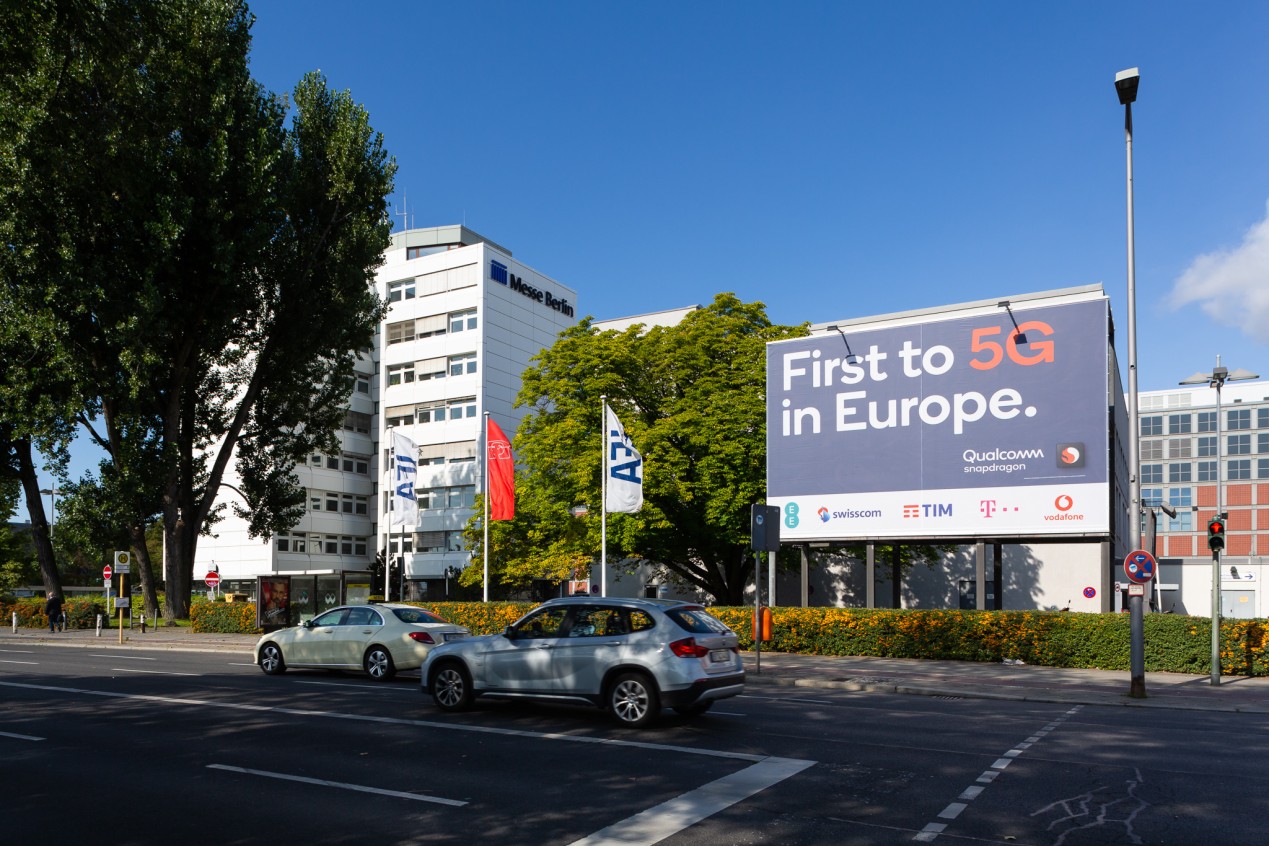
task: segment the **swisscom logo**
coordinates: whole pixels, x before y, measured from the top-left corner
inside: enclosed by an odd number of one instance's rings
[[[1056,446],[1057,464],[1059,468],[1080,468],[1085,466],[1085,449],[1083,443],[1064,443]]]

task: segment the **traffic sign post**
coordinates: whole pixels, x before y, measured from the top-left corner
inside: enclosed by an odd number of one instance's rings
[[[1130,696],[1136,698],[1145,698],[1143,595],[1144,586],[1156,576],[1157,563],[1154,557],[1147,551],[1138,549],[1128,554],[1124,562],[1123,569],[1129,581],[1130,635]]]
[[[205,574],[204,581],[208,588],[215,594],[220,583],[220,574],[216,571],[209,571]]]
[[[1126,557],[1124,563],[1124,571],[1127,577],[1132,583],[1144,585],[1155,577],[1157,567],[1157,563],[1153,555],[1143,550],[1135,550]]]

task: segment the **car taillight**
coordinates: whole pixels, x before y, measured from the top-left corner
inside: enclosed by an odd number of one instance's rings
[[[689,637],[681,640],[670,643],[669,647],[674,654],[679,657],[691,657],[700,658],[709,655],[709,649],[703,646],[697,644],[694,638]]]
[[[409,638],[416,642],[427,644],[434,644],[435,642],[431,634],[425,631],[415,631],[408,634]]]

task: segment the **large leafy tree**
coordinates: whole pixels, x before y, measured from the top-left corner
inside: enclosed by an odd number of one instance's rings
[[[342,421],[355,354],[369,345],[381,310],[369,282],[389,239],[386,200],[394,168],[362,108],[315,73],[301,80],[290,103],[263,90],[248,73],[251,15],[239,0],[49,0],[32,4],[31,26],[49,36],[49,47],[20,68],[39,78],[39,85],[15,86],[32,105],[14,154],[25,176],[20,190],[10,193],[6,234],[24,259],[6,268],[6,283],[23,310],[57,325],[57,340],[75,361],[82,420],[111,457],[110,489],[157,491],[157,509],[148,497],[120,497],[117,520],[140,552],[150,514],[160,512],[166,541],[166,616],[187,616],[197,539],[212,517],[224,475],[236,455],[254,533],[263,535],[294,524],[303,500],[292,469],[299,458],[334,445],[334,431]]]
[[[622,332],[596,330],[588,320],[564,332],[553,346],[539,354],[524,375],[518,404],[530,407],[517,432],[516,519],[491,524],[491,562],[504,585],[521,585],[533,578],[568,578],[573,569],[597,561],[601,547],[600,480],[603,445],[601,397],[606,396],[644,458],[644,506],[638,513],[608,515],[609,562],[627,558],[651,561],[724,603],[740,604],[754,567],[750,543],[750,506],[765,500],[765,343],[805,334],[806,328],[772,325],[761,303],[746,304],[731,294],[719,294],[708,307],[692,311],[675,326],[636,326]],[[468,538],[481,558],[479,515],[469,524]],[[570,506],[587,504],[591,513],[582,519],[571,516]],[[467,582],[480,577],[480,562],[463,573]]]

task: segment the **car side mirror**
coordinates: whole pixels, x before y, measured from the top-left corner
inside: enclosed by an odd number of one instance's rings
[[[509,625],[504,629],[503,636],[510,640],[515,640],[518,636],[518,632],[513,625]]]
[[[312,629],[314,624],[312,618],[307,620],[303,621],[302,626],[307,629]]]

